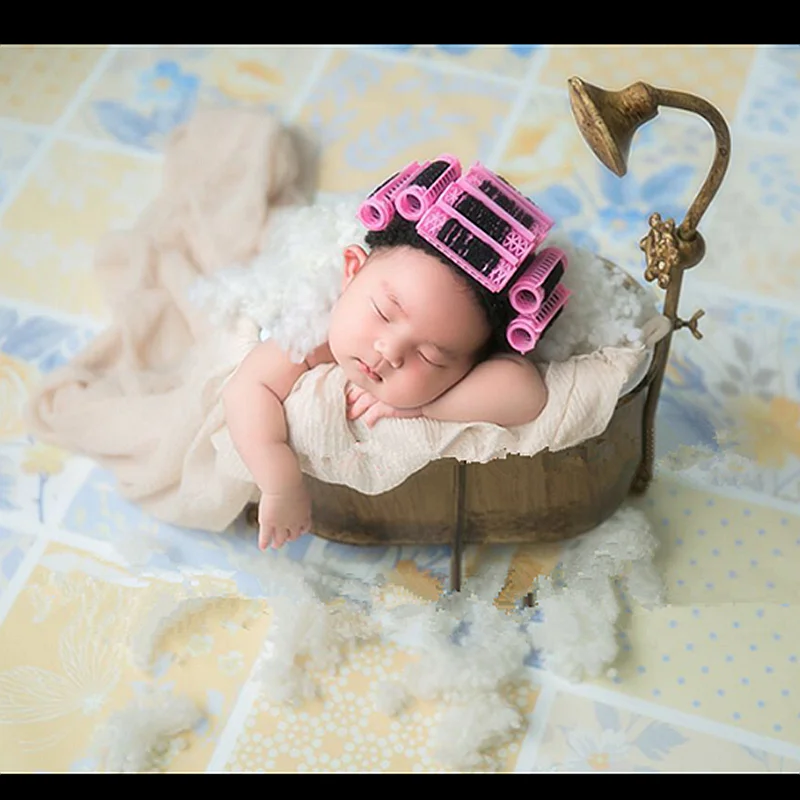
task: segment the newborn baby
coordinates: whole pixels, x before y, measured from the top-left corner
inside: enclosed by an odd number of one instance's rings
[[[347,406],[351,420],[362,416],[370,427],[383,417],[418,416],[456,422],[488,422],[511,428],[535,420],[548,401],[544,382],[535,365],[519,354],[529,351],[566,301],[566,294],[558,292],[562,266],[530,284],[527,300],[540,308],[539,316],[523,317],[508,298],[520,276],[530,277],[532,264],[538,264],[535,249],[553,223],[536,207],[497,176],[477,164],[462,179],[459,162],[447,155],[421,167],[415,163],[377,188],[363,204],[358,216],[369,229],[364,248],[356,243],[342,249],[342,290],[331,314],[326,342],[297,363],[271,339],[260,343],[247,355],[224,389],[224,406],[231,439],[261,492],[259,507],[259,548],[279,547],[310,529],[310,500],[296,456],[290,448],[283,404],[300,375],[320,364],[336,362],[348,379]]]

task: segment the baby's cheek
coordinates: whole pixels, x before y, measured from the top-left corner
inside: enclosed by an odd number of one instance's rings
[[[444,375],[436,373],[429,369],[417,369],[403,377],[403,387],[397,392],[402,395],[402,407],[412,408],[419,407],[430,402],[447,390],[454,382]]]

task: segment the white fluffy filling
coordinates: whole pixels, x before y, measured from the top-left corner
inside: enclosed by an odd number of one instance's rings
[[[661,602],[662,589],[652,561],[656,541],[643,514],[624,508],[603,525],[567,546],[559,578],[541,579],[537,592],[541,622],[531,623],[530,609],[507,616],[491,605],[505,571],[494,564],[460,595],[433,605],[410,604],[386,610],[362,582],[323,574],[309,567],[258,561],[262,594],[273,605],[273,622],[263,650],[258,675],[267,696],[275,703],[299,703],[320,693],[312,672],[337,670],[352,648],[375,637],[388,639],[418,623],[420,659],[398,681],[377,686],[374,697],[377,708],[390,715],[399,714],[413,698],[438,700],[448,707],[440,724],[432,733],[432,744],[442,765],[459,770],[486,766],[487,749],[504,741],[523,723],[519,711],[504,698],[503,690],[525,678],[525,661],[535,646],[549,670],[572,680],[599,675],[617,656],[615,632],[619,609],[613,580],[625,580],[632,595],[646,604]],[[228,320],[242,313],[254,320],[299,360],[326,337],[328,316],[340,286],[340,249],[364,236],[351,215],[353,206],[347,203],[331,207],[298,209],[274,215],[272,248],[246,265],[224,272],[197,287],[194,296],[217,319]],[[609,271],[601,259],[573,247],[565,236],[553,234],[546,243],[566,250],[570,262],[563,281],[573,292],[570,303],[534,353],[537,361],[560,361],[605,347],[641,343],[643,325],[658,314],[650,294],[619,270]],[[111,768],[148,768],[153,745],[189,726],[196,713],[187,706],[163,706],[146,726],[141,708],[114,719],[115,743],[125,730],[136,746],[127,756],[111,746]],[[216,598],[192,598],[154,611],[134,642],[134,660],[147,670],[158,645],[174,625]],[[287,271],[286,264],[304,265]]]

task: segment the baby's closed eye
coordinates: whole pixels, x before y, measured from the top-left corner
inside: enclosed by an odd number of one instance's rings
[[[445,365],[437,362],[430,356],[419,350],[419,355],[422,360],[432,367],[441,369],[445,367]]]

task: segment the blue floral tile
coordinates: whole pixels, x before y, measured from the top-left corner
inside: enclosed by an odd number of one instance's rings
[[[468,67],[474,70],[509,78],[521,78],[530,66],[532,59],[546,57],[546,46],[538,44],[502,45],[449,44],[427,45],[405,45],[393,44],[373,46],[391,53],[407,55],[413,58]]]
[[[800,140],[800,45],[763,47],[756,58],[748,87],[748,95],[740,111],[741,132],[745,134],[774,136],[794,145]]]
[[[681,313],[686,318],[702,307],[706,313],[698,323],[704,339],[697,341],[685,330],[675,334],[657,413],[657,455],[667,465],[684,469],[701,481],[744,488],[791,502],[800,502],[800,315],[722,293],[707,284],[693,283],[689,274],[682,294]]]
[[[589,772],[690,772],[695,771],[784,772],[796,768],[797,761],[758,750],[677,724],[603,703],[560,693],[551,708],[549,720],[534,763],[528,759],[524,742],[516,771]]]
[[[567,94],[533,91],[496,168],[504,177],[527,193],[555,220],[558,227],[568,232],[575,243],[588,248],[613,261],[641,279],[645,265],[638,241],[648,232],[648,217],[658,211],[663,218],[682,219],[703,179],[709,163],[713,135],[702,120],[665,116],[642,127],[635,136],[630,151],[627,174],[621,179],[607,169],[593,154],[582,138],[571,111]]]
[[[796,308],[800,307],[800,240],[796,234],[800,215],[800,150],[796,143],[734,135],[730,167],[721,188],[701,226],[707,247],[705,259],[696,271],[702,279],[730,287],[752,296],[758,294],[777,299]]]
[[[275,46],[243,47],[216,46],[212,47],[121,47],[70,125],[70,131],[111,139],[123,144],[149,151],[160,150],[174,130],[189,120],[197,108],[205,106],[223,107],[246,106],[281,114],[294,100],[297,89],[315,63],[320,48]]]

